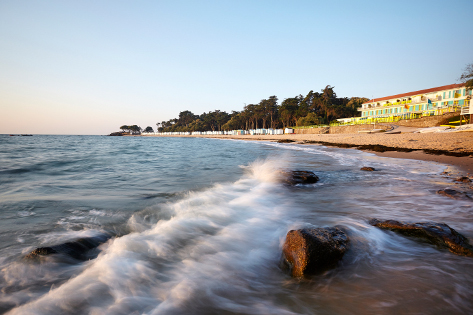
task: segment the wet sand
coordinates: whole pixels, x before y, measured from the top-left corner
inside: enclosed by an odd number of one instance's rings
[[[390,152],[372,152],[378,156],[395,158],[412,159],[428,161],[432,161],[444,164],[451,165],[459,169],[461,174],[468,175],[473,175],[473,156],[464,156],[460,157],[443,155],[435,155],[426,153],[422,151],[404,152],[388,151]]]

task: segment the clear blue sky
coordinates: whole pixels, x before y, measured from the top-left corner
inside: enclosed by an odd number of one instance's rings
[[[170,1],[46,1],[0,0],[0,133],[79,134],[107,134],[126,124],[156,127],[155,123],[177,117],[180,111],[190,110],[196,114],[216,110],[241,110],[245,104],[255,103],[276,94],[280,100],[332,85],[339,97],[379,97],[455,83],[468,63],[473,63],[473,43],[471,39],[473,0],[323,1],[266,1],[262,0]]]

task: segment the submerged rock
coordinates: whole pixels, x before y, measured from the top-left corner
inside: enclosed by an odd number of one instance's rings
[[[451,189],[445,189],[443,190],[439,190],[438,189],[437,194],[443,195],[449,197],[453,199],[471,199],[469,196],[464,193]]]
[[[315,183],[320,179],[313,172],[309,171],[282,171],[283,178],[283,182],[286,184],[290,185],[305,184],[311,184]]]
[[[372,167],[363,167],[359,170],[366,171],[374,171],[376,170]]]
[[[348,239],[345,233],[341,229],[334,227],[329,228],[304,229],[296,230],[292,230],[287,233],[286,240],[283,246],[282,261],[282,268],[288,270],[293,277],[301,277],[305,275],[317,273],[335,265],[343,256],[347,248],[348,243]]]
[[[471,182],[471,179],[470,178],[465,176],[462,176],[454,180],[458,182],[469,183]]]
[[[433,244],[443,248],[447,248],[452,252],[459,255],[463,255],[473,257],[473,248],[469,243],[468,239],[448,226],[447,224],[430,222],[414,223],[404,223],[393,220],[388,220],[382,221],[377,219],[373,219],[369,221],[369,224],[377,227],[394,231],[404,235],[422,238]]]
[[[97,247],[111,238],[111,235],[103,233],[96,236],[80,238],[76,240],[56,245],[45,247],[41,247],[34,250],[24,257],[27,259],[36,259],[43,256],[54,254],[62,254],[73,258],[79,260],[86,260],[91,258],[88,254],[89,251]]]

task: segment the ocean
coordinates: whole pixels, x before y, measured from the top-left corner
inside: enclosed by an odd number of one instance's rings
[[[436,194],[437,190],[455,186],[451,179],[441,175],[445,165],[429,162],[379,157],[359,150],[307,145],[195,138],[77,136],[55,136],[11,137],[2,135],[0,141],[0,313],[17,314],[441,314],[473,314],[473,258],[456,255],[427,243],[373,227],[367,223],[372,218],[402,220],[408,222],[443,222],[473,241],[473,201],[456,200]],[[280,268],[281,249],[287,232],[292,229],[336,226],[345,226],[350,240],[349,249],[340,263],[334,268],[305,279],[293,279]],[[30,260],[26,256],[34,249],[106,234],[111,238],[82,260],[55,253]],[[321,179],[315,185],[288,187],[275,180],[279,170],[311,170]],[[375,167],[375,172],[359,171],[362,166]]]

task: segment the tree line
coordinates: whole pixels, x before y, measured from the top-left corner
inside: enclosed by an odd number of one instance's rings
[[[120,130],[124,133],[126,133],[136,135],[141,134],[142,131],[147,132],[153,132],[153,131],[152,127],[149,126],[145,129],[143,130],[140,126],[136,125],[122,125],[120,128]]]
[[[328,85],[319,92],[314,92],[312,89],[306,96],[300,95],[290,98],[286,98],[279,105],[277,96],[272,96],[262,100],[258,103],[245,105],[242,111],[232,111],[232,113],[228,113],[224,111],[217,110],[197,115],[187,110],[179,113],[179,117],[167,121],[163,121],[156,124],[159,132],[212,131],[235,130],[242,129],[246,130],[250,129],[269,128],[284,128],[292,126],[306,126],[323,124],[327,124],[338,118],[347,117],[352,117],[358,115],[357,108],[369,99],[360,97],[342,98],[337,97],[333,87]]]

